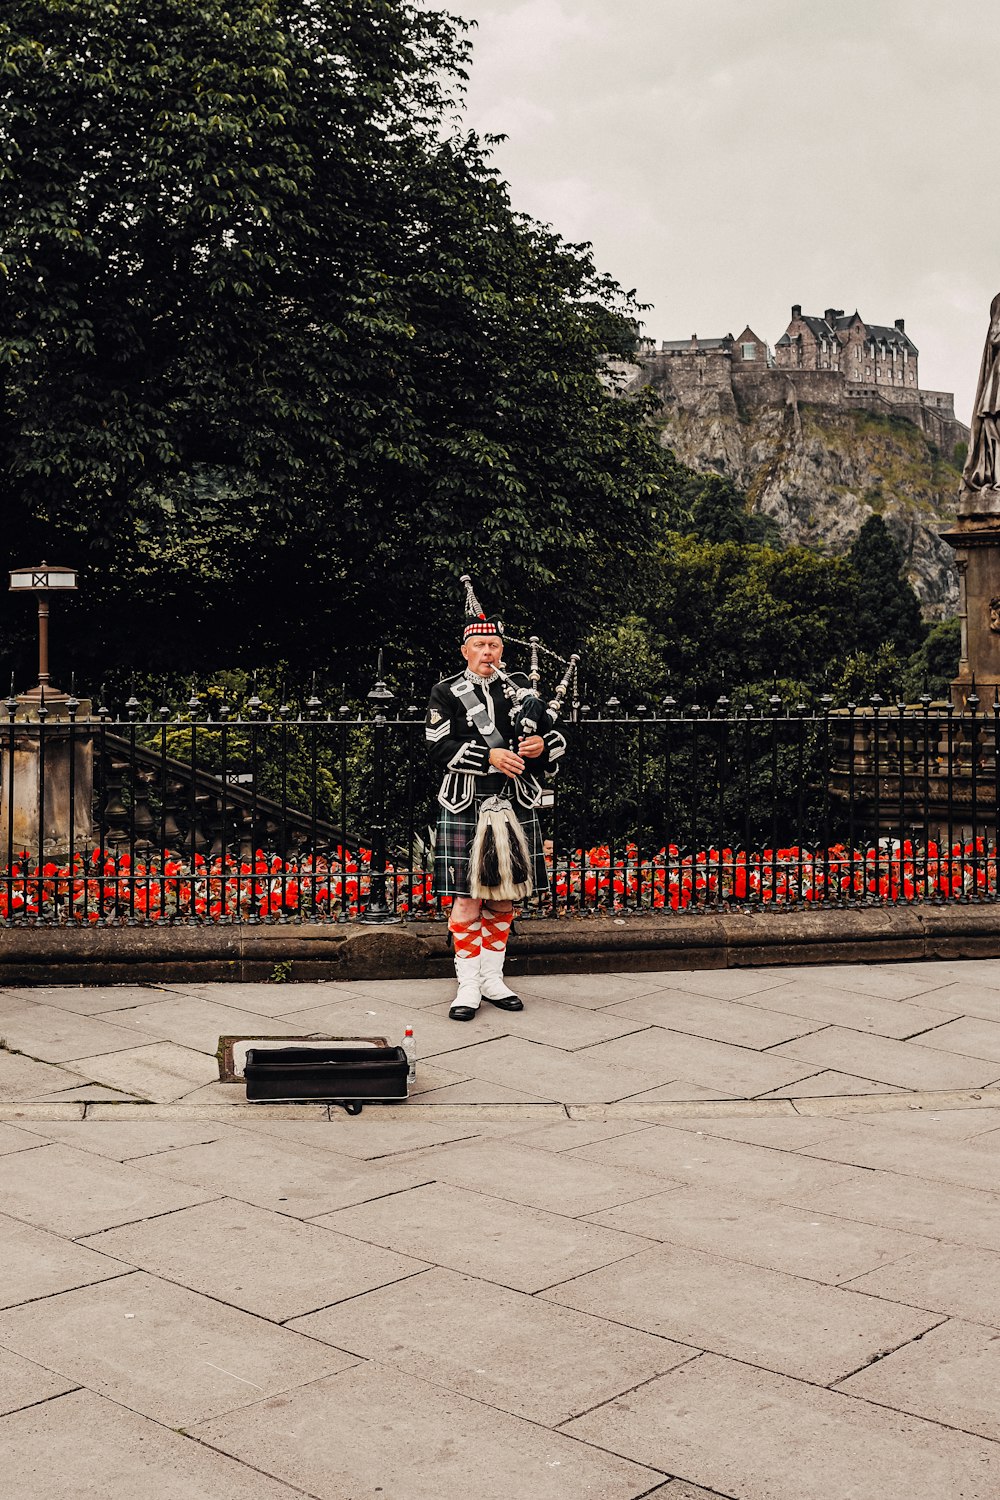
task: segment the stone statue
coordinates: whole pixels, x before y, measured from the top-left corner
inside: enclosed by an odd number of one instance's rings
[[[1000,496],[1000,293],[991,302],[989,328],[985,345],[973,411],[969,452],[963,475],[963,490],[967,493],[995,492]]]

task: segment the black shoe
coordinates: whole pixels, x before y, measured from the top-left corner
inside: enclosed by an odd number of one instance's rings
[[[451,1006],[448,1013],[449,1019],[460,1021],[468,1021],[473,1020],[477,1013],[477,1009],[470,1006],[456,1004]]]
[[[523,1002],[515,995],[511,994],[502,998],[496,999],[492,999],[484,995],[482,998],[495,1007],[509,1012],[515,1012],[524,1010]]]

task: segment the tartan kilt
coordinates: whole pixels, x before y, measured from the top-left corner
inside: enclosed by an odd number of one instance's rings
[[[486,792],[475,798],[469,808],[457,813],[438,806],[437,811],[434,875],[434,893],[436,897],[470,897],[468,865],[468,854],[476,832],[480,806],[494,792]],[[513,802],[514,809],[524,831],[529,851],[534,879],[534,894],[547,893],[549,889],[549,875],[544,856],[542,832],[536,810],[525,810]]]

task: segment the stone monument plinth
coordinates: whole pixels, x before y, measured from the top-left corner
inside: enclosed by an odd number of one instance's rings
[[[952,701],[958,710],[964,709],[973,684],[982,703],[989,705],[1000,688],[1000,491],[990,490],[988,496],[995,499],[995,509],[988,513],[972,509],[972,504],[982,504],[983,491],[971,496],[963,492],[955,525],[941,536],[955,549],[959,584],[959,613],[961,640],[958,673],[951,686]]]
[[[0,722],[0,863],[6,863],[8,849],[16,855],[25,849],[40,859],[64,860],[71,848],[80,853],[90,849],[93,833],[93,736],[89,718],[91,703],[80,703],[81,716],[71,721],[65,709],[66,696],[54,694],[45,696],[46,717],[43,724],[39,716],[39,699],[34,693],[20,696],[14,721]]]
[[[974,405],[968,457],[964,468],[955,525],[941,536],[955,549],[959,576],[961,643],[958,674],[952,683],[952,700],[957,710],[964,710],[974,682],[981,704],[989,704],[1000,691],[1000,293],[993,300]]]

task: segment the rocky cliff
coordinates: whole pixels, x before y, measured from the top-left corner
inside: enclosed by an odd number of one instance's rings
[[[879,511],[904,551],[909,579],[929,620],[945,618],[957,611],[957,583],[952,550],[937,534],[953,519],[960,475],[954,453],[942,454],[919,427],[903,416],[799,402],[790,391],[783,403],[759,404],[735,400],[731,391],[708,390],[682,402],[668,390],[658,423],[664,443],[693,469],[722,471],[746,492],[751,509],[775,519],[786,542],[804,544],[838,554],[846,552],[867,516]]]

